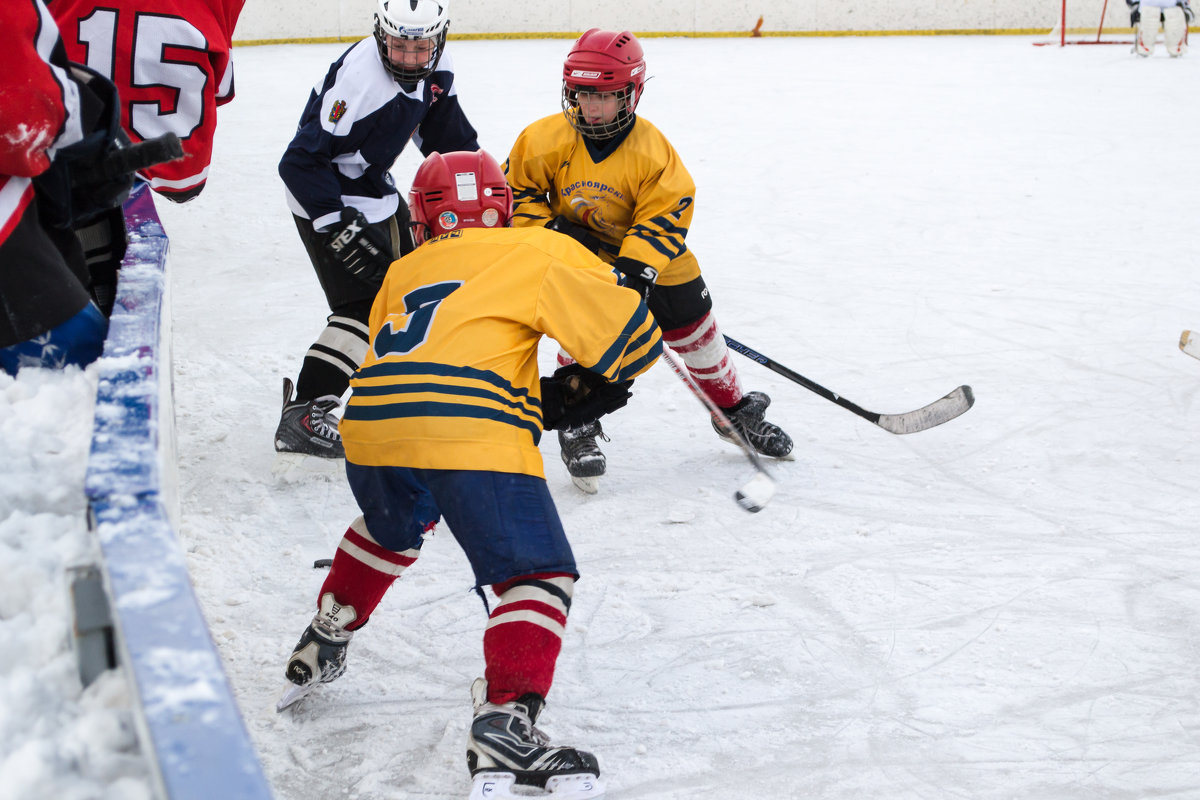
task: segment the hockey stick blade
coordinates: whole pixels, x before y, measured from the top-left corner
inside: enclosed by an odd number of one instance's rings
[[[1194,358],[1200,359],[1200,336],[1195,332],[1188,330],[1184,330],[1181,334],[1179,343],[1179,347],[1182,352]]]
[[[936,401],[919,409],[900,414],[880,414],[875,422],[881,428],[895,434],[906,434],[923,431],[945,423],[961,415],[971,408],[976,400],[970,386],[963,385]]]
[[[892,433],[905,434],[926,430],[949,421],[969,410],[974,405],[974,395],[970,386],[962,385],[942,398],[920,409],[900,414],[881,414],[867,410],[836,393],[747,346],[725,334],[724,338],[729,348],[739,353],[816,394]]]

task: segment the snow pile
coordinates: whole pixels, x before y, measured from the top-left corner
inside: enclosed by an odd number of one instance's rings
[[[84,372],[74,367],[62,373],[24,369],[16,380],[0,373],[0,618],[0,637],[7,657],[0,660],[0,774],[5,775],[0,798],[105,798],[109,800],[144,800],[150,797],[148,774],[137,745],[127,683],[119,671],[106,672],[86,690],[82,688],[70,642],[72,620],[66,570],[96,561],[96,544],[87,529],[83,483],[91,437],[96,372],[94,366]]]

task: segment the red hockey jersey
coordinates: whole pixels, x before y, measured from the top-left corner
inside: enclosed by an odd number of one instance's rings
[[[12,0],[0,16],[0,173],[0,244],[6,240],[33,197],[31,178],[43,173],[50,165],[54,148],[73,144],[82,138],[78,108],[78,90],[61,67],[51,64],[51,55],[58,42],[57,32],[46,8],[39,0]]]
[[[51,0],[49,7],[57,21],[70,60],[84,64],[113,80],[120,92],[122,125],[134,142],[173,132],[182,140],[184,158],[149,168],[139,173],[157,193],[179,202],[193,198],[203,189],[208,173],[217,121],[216,108],[234,97],[231,45],[233,32],[245,0]]]

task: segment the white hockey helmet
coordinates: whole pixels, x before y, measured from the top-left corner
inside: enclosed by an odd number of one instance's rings
[[[377,6],[374,16],[374,32],[383,65],[399,82],[412,84],[427,78],[434,70],[444,50],[449,23],[448,8],[449,0],[377,0]],[[388,38],[413,41],[427,40],[433,43],[427,56],[420,65],[394,64],[389,57]]]

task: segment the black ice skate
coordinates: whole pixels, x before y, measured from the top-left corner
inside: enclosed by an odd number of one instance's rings
[[[533,726],[545,702],[541,696],[529,693],[514,701],[498,705],[487,702],[487,682],[481,678],[475,680],[471,688],[474,707],[474,717],[468,735],[467,763],[474,781],[471,799],[486,798],[529,797],[527,790],[517,795],[510,790],[513,782],[522,787],[536,787],[555,800],[590,800],[604,796],[597,760],[592,754],[569,747],[550,746],[548,736]]]
[[[354,632],[344,629],[358,617],[354,607],[339,605],[331,592],[321,597],[320,609],[302,635],[287,663],[285,673],[288,683],[277,704],[277,712],[306,697],[318,684],[332,682],[345,672],[346,648]]]
[[[280,421],[275,434],[275,449],[280,452],[313,455],[328,458],[344,458],[344,449],[338,429],[338,419],[332,412],[339,406],[338,398],[328,396],[309,401],[297,401],[293,399],[293,385],[290,379],[285,378],[283,382],[283,408]]]
[[[608,441],[598,420],[579,427],[560,430],[558,434],[561,451],[561,457],[576,486],[586,493],[593,494],[598,491],[599,483],[598,478],[606,473],[606,458],[596,443],[597,436]]]
[[[747,443],[759,453],[766,456],[781,459],[790,459],[793,447],[792,439],[780,428],[764,419],[765,410],[771,402],[769,396],[762,392],[754,391],[745,394],[740,402],[732,408],[722,410]],[[723,439],[730,440],[722,432],[714,419],[713,428]]]

